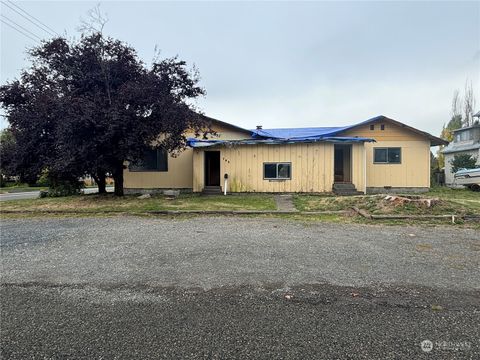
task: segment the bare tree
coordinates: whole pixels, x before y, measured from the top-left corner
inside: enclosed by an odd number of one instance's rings
[[[462,101],[459,90],[457,88],[454,92],[452,100],[452,104],[451,113],[452,119],[456,119],[461,118],[462,114]]]
[[[106,13],[102,13],[100,8],[100,4],[97,4],[94,8],[90,9],[87,13],[87,19],[80,18],[81,25],[76,29],[81,32],[92,33],[98,33],[102,34],[104,28],[108,21],[108,17]]]
[[[463,121],[463,125],[467,127],[473,125],[473,115],[475,104],[475,97],[474,95],[472,82],[467,80],[465,84],[464,106],[463,107],[464,116]]]

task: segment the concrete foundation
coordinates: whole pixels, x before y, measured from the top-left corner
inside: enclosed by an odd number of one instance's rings
[[[167,188],[156,188],[152,189],[144,188],[125,188],[123,192],[127,195],[144,194],[164,194],[165,191],[169,191],[173,190],[176,191],[180,191],[180,193],[192,193],[192,189],[190,188],[175,189]]]
[[[430,189],[427,187],[367,187],[367,194],[387,194],[394,193],[392,194],[405,193],[421,193],[428,192]]]

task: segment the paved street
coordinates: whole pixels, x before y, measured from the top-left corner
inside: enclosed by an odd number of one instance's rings
[[[35,199],[39,197],[40,191],[25,191],[27,192],[9,193],[0,194],[0,201],[16,200],[29,199]]]
[[[480,291],[480,238],[477,230],[448,227],[389,227],[320,223],[304,223],[286,220],[221,217],[201,217],[186,219],[117,217],[113,218],[94,218],[2,220],[2,358],[114,358],[359,358],[370,359],[407,358],[479,358]],[[430,353],[423,352],[419,346],[422,340],[432,340],[434,347]]]
[[[16,200],[29,199],[35,199],[39,197],[40,193],[40,191],[29,191],[25,192],[17,192],[0,194],[0,201]],[[86,189],[82,189],[82,193],[87,194],[91,194],[96,193],[98,192],[98,188],[84,188]],[[113,192],[113,187],[107,187],[107,192]]]

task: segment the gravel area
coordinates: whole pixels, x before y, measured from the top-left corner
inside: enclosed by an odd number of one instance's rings
[[[275,219],[262,219],[223,217],[201,217],[186,219],[116,217],[112,218],[89,218],[6,220],[2,221],[2,282],[7,283],[41,282],[60,284],[148,284],[153,285],[209,288],[235,285],[280,283],[286,285],[328,283],[343,285],[362,286],[374,284],[406,284],[459,289],[480,289],[480,236],[477,230],[448,227],[371,226],[322,223],[305,223]]]
[[[480,355],[480,273],[480,238],[476,230],[448,227],[387,227],[292,221],[279,219],[223,217],[198,217],[189,219],[115,217],[111,218],[69,218],[2,220],[1,231],[2,283],[0,287],[0,359],[175,359],[269,359],[273,358],[294,359],[478,359]],[[421,343],[426,340],[432,341],[433,349],[429,352],[422,351]]]

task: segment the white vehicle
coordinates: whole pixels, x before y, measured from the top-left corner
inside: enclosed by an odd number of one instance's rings
[[[459,185],[463,185],[469,188],[474,191],[480,191],[480,167],[475,169],[462,169],[456,172],[454,176],[454,182]]]

